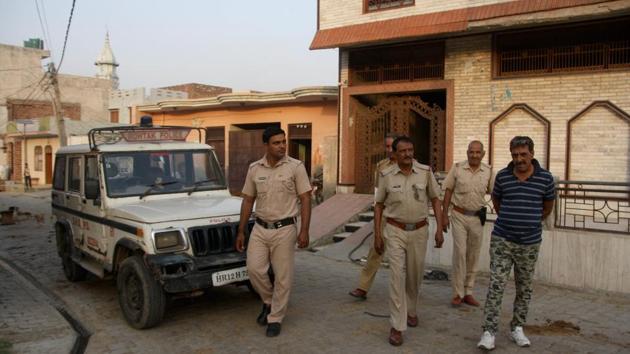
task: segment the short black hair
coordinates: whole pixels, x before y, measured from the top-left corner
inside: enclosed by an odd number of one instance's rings
[[[281,134],[286,135],[285,131],[280,128],[281,127],[274,126],[270,126],[265,129],[262,136],[263,142],[265,144],[267,144],[272,136],[278,135]]]
[[[511,152],[514,148],[523,146],[527,146],[530,152],[534,152],[534,143],[532,139],[530,137],[526,136],[515,136],[510,142],[510,150]]]
[[[392,145],[392,149],[393,151],[397,151],[397,147],[400,142],[402,142],[409,143],[413,145],[413,141],[407,136],[399,136],[393,141]]]

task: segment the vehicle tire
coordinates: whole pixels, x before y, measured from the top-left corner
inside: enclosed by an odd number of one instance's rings
[[[85,280],[87,276],[88,272],[82,267],[73,260],[69,254],[65,254],[61,256],[64,274],[67,279],[72,282],[76,282]]]
[[[58,253],[61,258],[64,275],[69,281],[74,282],[85,280],[88,272],[71,258],[72,248],[72,241],[64,227],[56,227],[56,237]]]
[[[117,277],[117,286],[119,303],[124,316],[128,323],[133,327],[137,329],[143,329],[150,328],[158,324],[162,320],[164,313],[166,301],[165,293],[160,285],[153,277],[144,264],[143,259],[139,256],[133,256],[124,260],[121,265]]]

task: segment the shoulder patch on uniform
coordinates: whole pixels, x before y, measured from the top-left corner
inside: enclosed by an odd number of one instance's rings
[[[413,165],[415,167],[426,170],[431,170],[430,166],[422,164],[417,161],[414,160]]]
[[[383,177],[387,175],[392,173],[398,165],[394,164],[390,166],[388,166],[380,170],[380,175]]]
[[[302,164],[303,162],[301,160],[293,158],[289,156],[287,156],[287,158],[288,162],[292,163],[296,165]]]
[[[260,163],[260,160],[256,160],[258,161],[255,161],[251,163],[250,164],[248,168],[248,169],[252,169],[255,166]]]

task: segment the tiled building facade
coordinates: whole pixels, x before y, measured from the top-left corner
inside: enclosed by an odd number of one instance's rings
[[[486,144],[486,161],[501,169],[509,160],[508,142],[514,135],[530,135],[536,142],[535,156],[560,179],[599,181],[630,182],[630,34],[630,1],[540,1],[424,1],[319,0],[319,27],[310,49],[339,48],[340,122],[340,167],[338,184],[341,190],[364,192],[368,181],[361,180],[361,163],[373,161],[361,147],[381,139],[366,136],[364,124],[372,134],[381,135],[387,130],[401,129],[403,133],[416,134],[417,145],[430,144],[421,148],[430,150],[424,158],[438,170],[447,170],[453,162],[465,159],[466,146],[470,140],[478,139]],[[417,98],[429,107],[438,106],[443,112],[441,128],[423,128],[421,121],[435,119],[413,107],[408,115],[401,110],[378,108],[393,97],[405,108],[405,100]],[[411,122],[409,127],[395,122],[400,119]],[[417,135],[417,130],[428,130]]]

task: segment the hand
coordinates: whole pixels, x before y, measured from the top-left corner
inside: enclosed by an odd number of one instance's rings
[[[235,246],[236,250],[241,253],[245,250],[245,246],[244,239],[245,241],[244,233],[239,231],[237,235]]]
[[[444,242],[444,238],[443,235],[442,230],[436,230],[435,237],[435,248],[441,248]]]
[[[382,237],[380,236],[382,235],[375,235],[374,242],[374,248],[377,253],[377,254],[382,255],[384,251],[384,242]]]
[[[309,243],[309,236],[308,231],[301,231],[299,235],[297,240],[298,248],[302,249],[308,247]]]
[[[444,212],[442,218],[442,228],[443,232],[447,232],[448,231],[449,223],[450,222],[449,219],[448,212]]]

